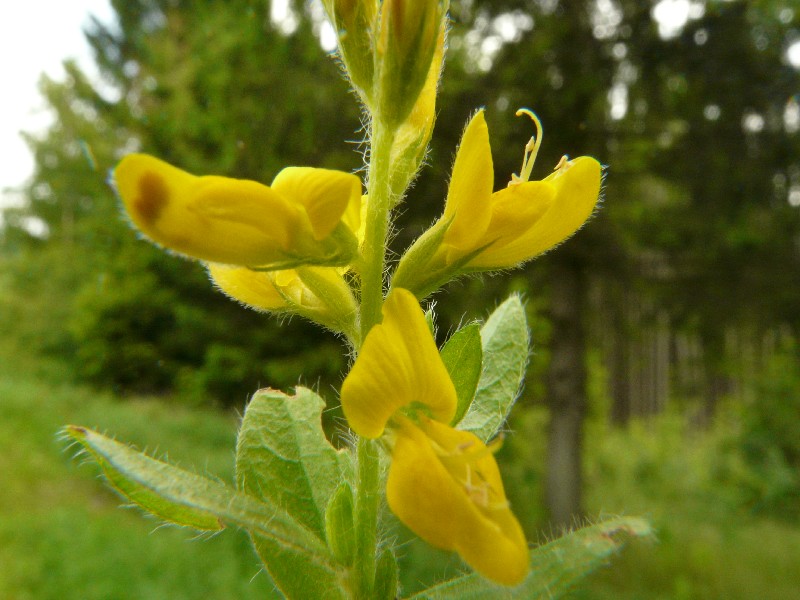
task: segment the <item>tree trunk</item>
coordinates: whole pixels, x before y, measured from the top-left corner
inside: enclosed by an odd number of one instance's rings
[[[570,526],[581,514],[582,471],[581,466],[583,421],[586,411],[586,385],[584,328],[582,320],[585,288],[583,275],[577,265],[562,265],[554,268],[552,286],[552,325],[551,360],[548,377],[548,403],[550,414],[547,465],[546,500],[553,524],[557,526]]]

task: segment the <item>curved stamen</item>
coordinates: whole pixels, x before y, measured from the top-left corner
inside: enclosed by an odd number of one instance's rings
[[[520,175],[512,174],[512,178],[509,185],[523,183],[529,180],[538,151],[542,141],[543,133],[543,129],[540,121],[534,112],[526,108],[519,108],[515,114],[517,116],[526,115],[531,118],[536,127],[536,135],[531,137],[525,147],[524,156]]]

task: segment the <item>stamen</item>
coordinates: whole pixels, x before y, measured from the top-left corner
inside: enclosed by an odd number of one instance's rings
[[[472,440],[461,443],[456,448],[458,452],[459,453],[463,453],[476,443]]]
[[[485,480],[480,472],[475,469],[475,473],[481,481],[473,482],[473,469],[468,463],[466,466],[466,477],[462,484],[465,492],[472,502],[483,509],[492,510],[503,510],[508,508],[509,504],[507,500],[503,500],[495,499],[498,495],[489,483]]]
[[[542,140],[543,134],[543,129],[540,121],[536,115],[530,109],[522,108],[515,112],[515,116],[527,115],[532,119],[536,127],[536,135],[530,138],[525,147],[524,152],[524,156],[520,175],[513,174],[509,186],[526,182],[529,180]]]
[[[468,463],[466,466],[466,480],[463,485],[466,492],[472,502],[484,508],[488,508],[489,504],[489,495],[490,487],[488,482],[482,481],[476,485],[472,480],[472,469]]]
[[[562,155],[562,156],[558,163],[554,169],[554,171],[560,171],[565,170],[572,166],[572,164],[569,160],[569,157],[566,155]]]

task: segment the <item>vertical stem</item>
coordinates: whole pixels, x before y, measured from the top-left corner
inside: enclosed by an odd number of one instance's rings
[[[365,600],[371,598],[374,585],[376,558],[377,536],[377,527],[379,492],[378,487],[380,482],[378,449],[375,442],[361,437],[358,442],[358,488],[355,506],[355,525],[357,529],[357,540],[355,568],[357,573],[355,578],[358,582],[357,598]]]
[[[364,244],[362,249],[360,335],[362,343],[371,328],[380,321],[383,301],[386,246],[391,202],[390,186],[391,150],[394,138],[394,130],[384,127],[377,118],[373,123],[370,152],[367,211]],[[376,559],[378,510],[380,477],[378,447],[372,440],[361,438],[358,442],[358,483],[355,508],[356,546],[356,564],[357,597],[365,600],[373,596]]]
[[[371,327],[379,322],[383,300],[383,287],[384,265],[390,206],[390,157],[394,134],[393,130],[387,129],[376,119],[373,124],[370,154],[368,193],[368,203],[364,243],[362,255],[363,265],[361,275],[361,336],[362,342]]]

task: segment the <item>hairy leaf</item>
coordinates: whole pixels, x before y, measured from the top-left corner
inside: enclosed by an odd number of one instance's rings
[[[505,421],[517,397],[524,378],[529,352],[529,337],[524,307],[519,297],[514,294],[495,310],[483,326],[480,333],[483,353],[483,367],[474,400],[457,428],[473,432],[485,442],[495,436]]]
[[[82,445],[99,464],[111,485],[132,502],[155,515],[168,521],[202,530],[218,530],[230,523],[248,531],[260,556],[266,553],[271,557],[269,572],[278,588],[289,597],[324,597],[339,598],[344,572],[335,563],[324,544],[315,534],[299,523],[280,506],[235,490],[223,484],[162,462],[95,432],[81,427],[66,427],[66,433]]]
[[[283,507],[297,520],[316,533],[321,539],[325,540],[325,511],[333,494],[343,479],[347,462],[347,453],[337,451],[326,439],[321,423],[321,413],[325,406],[325,401],[309,389],[297,387],[295,397],[269,388],[257,392],[247,407],[237,441],[236,468],[238,488],[255,497]]]
[[[238,488],[267,503],[280,506],[317,536],[322,543],[326,539],[325,512],[332,497],[342,481],[346,480],[350,466],[349,455],[332,447],[326,438],[321,423],[321,414],[326,403],[310,389],[297,387],[294,397],[272,389],[258,391],[247,407],[237,441],[236,466]],[[286,596],[291,598],[340,597],[342,571],[332,577],[324,573],[310,571],[304,556],[289,553],[273,539],[251,531],[254,546],[276,584]]]
[[[613,519],[572,532],[531,551],[531,572],[523,583],[513,588],[509,588],[495,584],[476,574],[472,574],[437,585],[413,596],[411,600],[501,600],[505,599],[550,600],[561,597],[569,591],[584,577],[603,565],[632,538],[652,536],[652,530],[645,520],[633,517],[623,517]]]
[[[454,333],[445,344],[441,351],[442,359],[454,385],[458,401],[456,413],[451,423],[458,423],[463,418],[474,398],[482,370],[482,353],[480,327],[478,323],[471,323]]]

